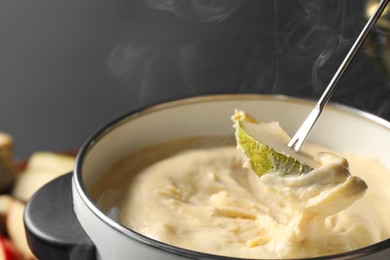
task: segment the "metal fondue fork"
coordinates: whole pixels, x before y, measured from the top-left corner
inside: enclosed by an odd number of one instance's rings
[[[390,0],[381,0],[370,19],[368,21],[345,58],[322,95],[312,111],[311,112],[300,127],[288,144],[288,146],[298,152],[303,144],[312,128],[319,117],[324,107],[330,98],[339,80],[356,54],[358,50],[364,41],[373,26],[379,18]]]

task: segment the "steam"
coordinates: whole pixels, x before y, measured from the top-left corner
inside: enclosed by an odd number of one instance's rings
[[[222,22],[234,12],[238,7],[241,1],[242,0],[147,0],[146,5],[150,8],[169,12],[173,14],[182,19],[188,19],[193,17],[198,20],[202,22]]]
[[[291,19],[286,23],[282,20],[277,20],[275,26],[279,36],[275,42],[278,54],[277,61],[286,61],[289,66],[302,66],[301,69],[294,69],[301,72],[307,80],[303,85],[300,93],[306,92],[308,96],[318,96],[324,89],[336,70],[343,53],[351,44],[353,35],[348,35],[344,32],[351,32],[351,29],[359,25],[352,14],[348,12],[351,6],[346,6],[345,1],[319,1],[301,0],[299,8],[292,10]],[[282,10],[283,6],[276,5],[274,10]],[[282,74],[287,74],[284,70]]]
[[[156,100],[200,94],[219,93],[254,93],[281,94],[315,99],[319,97],[331,79],[366,22],[364,15],[364,1],[349,1],[277,0],[273,1],[263,0],[250,1],[232,0],[142,0],[145,15],[136,19],[136,26],[129,28],[129,36],[113,47],[108,56],[107,67],[111,74],[126,86],[132,89],[133,94],[141,104]],[[372,60],[368,59],[363,49],[358,54],[342,79],[332,97],[331,101],[353,106],[376,113],[385,113],[387,105],[375,103],[377,97],[390,96],[388,87],[373,69]]]
[[[364,16],[364,4],[360,3],[360,8],[354,8],[351,6],[357,2],[340,1],[331,5],[331,9],[335,11],[333,16],[322,14],[321,12],[325,6],[310,4],[310,1],[302,1],[302,5],[305,10],[307,22],[312,25],[306,37],[314,36],[318,38],[318,47],[311,49],[312,53],[318,53],[312,68],[311,73],[313,96],[319,96],[328,84],[366,23]],[[374,60],[367,55],[367,45],[362,47],[339,83],[331,101],[344,104],[374,113],[380,116],[390,118],[389,103],[384,96],[389,97],[389,88],[388,84],[374,68]]]
[[[322,93],[327,84],[335,72],[338,67],[337,63],[343,59],[342,55],[346,54],[346,51],[353,45],[353,40],[354,39],[344,34],[345,27],[354,28],[348,25],[348,20],[346,16],[347,7],[344,1],[340,1],[334,10],[339,14],[329,26],[324,26],[326,23],[321,19],[326,19],[321,16],[321,8],[307,2],[304,3],[305,11],[308,14],[315,14],[319,16],[308,15],[307,18],[309,23],[313,24],[312,31],[323,34],[322,38],[324,41],[323,49],[314,63],[312,71],[312,81],[315,92]],[[330,63],[332,65],[332,69],[330,69],[325,66]],[[323,81],[321,79],[321,72],[325,72]],[[332,64],[332,57],[335,57],[335,62]],[[332,28],[338,28],[332,32]],[[329,17],[325,18],[329,20]]]
[[[147,87],[151,85],[150,81],[153,77],[151,70],[154,60],[159,51],[153,47],[145,45],[145,46],[138,44],[128,44],[123,42],[114,47],[108,57],[107,67],[113,76],[125,82],[135,82],[134,87],[135,95],[138,96],[138,101],[142,104],[147,99],[148,95],[152,90]]]
[[[326,80],[330,80],[333,75],[330,73],[326,73],[324,79],[321,81],[321,74],[323,67],[325,72],[327,72],[329,69],[325,67],[334,55],[337,55],[342,50],[347,50],[354,42],[350,40],[343,40],[341,37],[337,37],[330,40],[324,47],[324,49],[319,55],[313,66],[312,73],[312,79],[314,91],[320,93],[323,91],[326,84]]]
[[[112,74],[116,77],[125,79],[129,79],[135,76],[139,70],[142,70],[145,65],[145,61],[150,58],[150,54],[152,50],[146,46],[131,44],[121,43],[114,47],[114,48],[109,55],[107,65]]]

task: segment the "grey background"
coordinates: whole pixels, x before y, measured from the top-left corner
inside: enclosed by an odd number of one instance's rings
[[[366,1],[360,0],[253,0],[201,1],[125,0],[73,0],[63,1],[41,0],[1,0],[0,5],[0,130],[12,134],[15,140],[15,157],[25,158],[36,150],[62,151],[80,146],[93,131],[110,120],[126,112],[149,104],[179,97],[217,93],[252,93],[283,94],[308,98],[318,98],[365,23],[364,12]],[[390,114],[389,102],[390,92],[387,78],[375,67],[376,63],[368,54],[366,45],[359,53],[334,94],[332,101],[352,106],[388,119]]]

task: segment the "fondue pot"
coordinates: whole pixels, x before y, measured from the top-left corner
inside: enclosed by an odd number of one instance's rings
[[[283,96],[246,94],[228,94],[195,97],[177,100],[155,105],[131,112],[116,119],[101,128],[86,141],[79,151],[73,173],[67,174],[49,183],[38,191],[27,204],[24,218],[29,246],[39,259],[163,259],[168,260],[177,259],[200,259],[227,260],[233,258],[196,252],[180,248],[151,239],[128,228],[116,221],[115,214],[103,212],[88,192],[91,188],[114,163],[126,156],[146,147],[166,141],[188,137],[221,135],[232,136],[234,132],[230,118],[236,108],[244,110],[262,121],[279,121],[282,126],[290,135],[294,133],[315,105],[312,101]],[[376,156],[385,166],[390,167],[390,123],[371,114],[352,108],[335,104],[326,105],[324,112],[307,139],[341,152],[351,152]],[[317,257],[311,259],[347,259],[354,258],[375,259],[390,259],[390,238],[381,242],[360,249],[331,256]]]

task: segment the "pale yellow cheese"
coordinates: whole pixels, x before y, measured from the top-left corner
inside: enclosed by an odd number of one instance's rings
[[[386,224],[390,211],[390,171],[373,158],[348,155],[343,155],[349,160],[352,176],[348,170],[348,162],[344,159],[329,153],[322,153],[316,158],[322,166],[306,175],[295,177],[281,177],[276,174],[259,177],[242,166],[242,157],[233,145],[217,148],[190,150],[157,162],[139,172],[131,181],[119,211],[122,223],[143,234],[157,240],[180,247],[202,252],[233,257],[258,258],[278,258],[307,257],[332,254],[347,251],[375,243],[390,237],[390,226]],[[315,154],[325,149],[311,145],[308,150]],[[126,171],[126,167],[120,167],[122,171]]]

